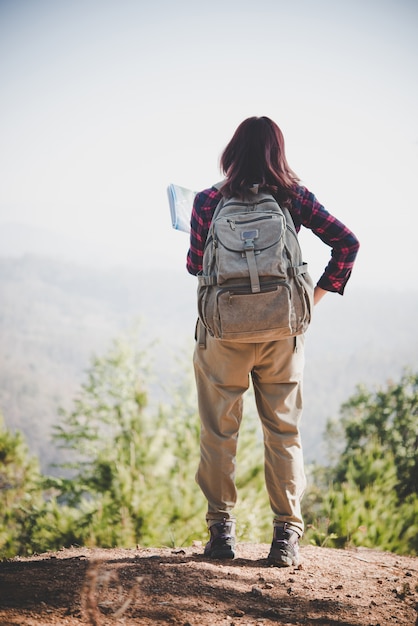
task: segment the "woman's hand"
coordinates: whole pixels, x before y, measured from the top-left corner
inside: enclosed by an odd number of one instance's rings
[[[314,291],[314,305],[317,305],[327,292],[327,291],[323,289],[318,286],[315,286]]]

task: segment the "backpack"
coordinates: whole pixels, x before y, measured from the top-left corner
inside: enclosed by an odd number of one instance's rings
[[[244,200],[223,197],[215,210],[204,248],[202,271],[198,275],[198,311],[200,321],[212,337],[223,340],[245,342],[262,342],[282,339],[304,333],[310,324],[313,307],[313,283],[309,275],[307,264],[303,262],[298,238],[292,218],[287,208],[281,207],[272,195],[258,192],[258,186],[254,186]]]

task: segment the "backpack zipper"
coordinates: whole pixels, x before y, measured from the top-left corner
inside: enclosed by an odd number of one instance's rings
[[[235,220],[228,218],[226,218],[226,222],[229,223],[231,229],[234,230],[236,225],[247,224],[252,223],[258,221],[272,219],[273,217],[273,213],[272,215],[266,216],[255,217],[251,219],[245,220]]]
[[[230,299],[235,295],[257,295],[252,292],[250,286],[244,285],[235,285],[231,286],[227,286],[218,289],[217,298],[224,293],[229,293]],[[279,287],[285,287],[290,293],[290,288],[287,282],[282,280],[282,281],[263,283],[261,285],[261,293],[267,293],[275,291]]]

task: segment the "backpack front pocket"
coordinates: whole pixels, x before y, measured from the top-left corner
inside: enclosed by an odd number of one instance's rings
[[[290,290],[287,284],[283,283],[257,294],[228,290],[219,290],[217,296],[217,318],[215,323],[216,331],[215,336],[225,340],[248,341],[256,341],[260,342],[279,339],[288,336],[292,332],[291,325],[291,297]]]

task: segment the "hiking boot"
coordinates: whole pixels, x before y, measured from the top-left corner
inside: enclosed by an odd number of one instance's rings
[[[233,559],[235,556],[235,542],[234,531],[235,521],[223,519],[225,520],[211,525],[209,529],[210,533],[210,541],[205,545],[204,556],[216,559]]]
[[[268,562],[272,565],[280,567],[298,566],[299,558],[299,536],[297,532],[288,528],[287,523],[282,526],[275,526],[274,529],[273,539],[269,555],[268,556]]]

